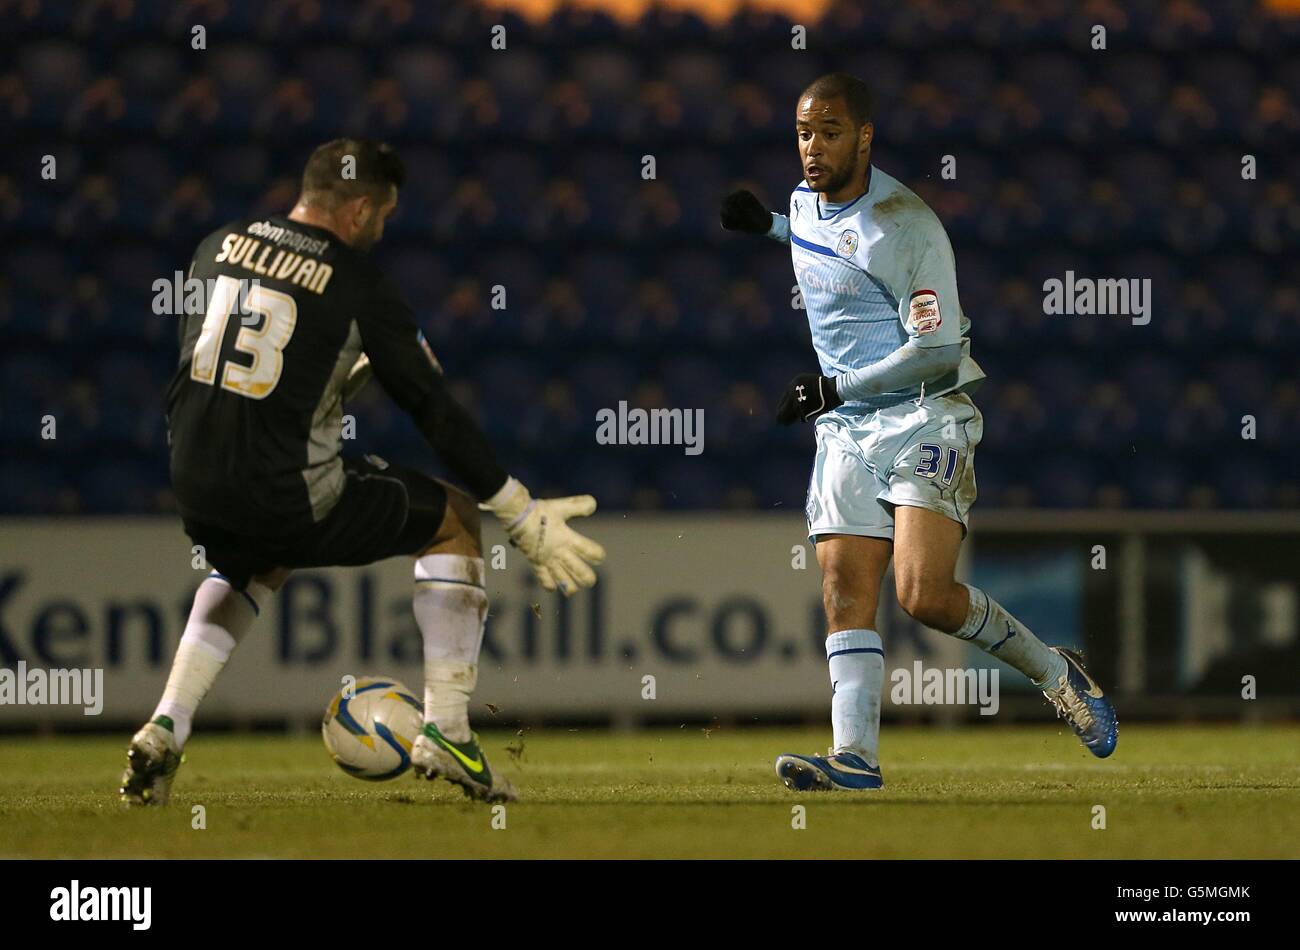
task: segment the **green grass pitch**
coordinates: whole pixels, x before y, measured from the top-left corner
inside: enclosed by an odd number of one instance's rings
[[[168,808],[125,812],[114,795],[128,737],[0,738],[0,857],[334,857],[471,858],[516,857],[1158,858],[1300,858],[1300,726],[1122,726],[1119,748],[1111,760],[1097,761],[1056,727],[885,727],[882,749],[886,789],[862,795],[794,794],[784,789],[772,773],[775,753],[824,750],[827,730],[679,728],[626,733],[557,729],[483,736],[491,762],[514,777],[524,799],[496,817],[488,806],[468,803],[451,785],[418,782],[409,775],[376,785],[349,778],[330,763],[317,736],[202,735],[191,742]],[[806,828],[794,829],[794,805],[806,806]],[[1096,805],[1105,806],[1105,830],[1093,828]],[[203,805],[207,828],[195,829],[194,805]]]

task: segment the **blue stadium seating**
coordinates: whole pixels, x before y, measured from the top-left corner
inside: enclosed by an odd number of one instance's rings
[[[1300,244],[1300,153],[1290,147],[1300,129],[1300,23],[1246,2],[1127,3],[1105,53],[1087,46],[1094,13],[1066,4],[839,4],[808,51],[790,51],[788,21],[746,10],[719,31],[686,13],[654,9],[632,28],[590,11],[565,8],[544,24],[444,3],[205,4],[209,49],[190,50],[188,20],[157,0],[111,4],[30,0],[1,11],[0,131],[13,162],[0,169],[0,511],[17,514],[170,511],[161,395],[175,361],[175,323],[151,312],[152,282],[185,268],[195,242],[230,218],[287,208],[303,161],[315,143],[347,132],[383,136],[402,148],[411,177],[377,257],[410,301],[460,395],[481,419],[508,467],[541,488],[594,491],[608,508],[801,508],[813,443],[808,429],[777,429],[770,414],[787,378],[816,366],[785,249],[721,232],[715,214],[721,193],[745,184],[778,209],[799,177],[791,125],[795,93],[815,75],[841,67],[864,76],[879,95],[875,163],[913,186],[946,221],[956,252],[962,303],[974,325],[973,352],[990,377],[976,398],[986,417],[978,467],[982,505],[1266,508],[1297,505],[1300,313],[1294,263]],[[1147,327],[1120,318],[1044,315],[1041,283],[1070,269],[1081,275],[1151,277],[1155,312]],[[706,409],[706,453],[596,444],[595,413],[620,402]],[[416,429],[376,392],[355,403],[359,449],[435,466]],[[510,53],[491,53],[482,39],[491,22],[508,25]],[[59,418],[58,440],[38,439],[42,414]],[[59,160],[54,181],[35,174],[46,153]],[[956,180],[939,176],[942,155],[957,157]],[[1255,156],[1258,179],[1242,180],[1242,155]],[[507,309],[491,308],[492,286],[507,288]],[[1255,441],[1241,438],[1244,415],[1259,422]],[[643,156],[655,157],[656,178],[643,180]]]

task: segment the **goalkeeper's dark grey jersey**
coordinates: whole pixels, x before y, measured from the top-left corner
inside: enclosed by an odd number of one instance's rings
[[[418,328],[411,310],[365,254],[350,247],[325,229],[272,216],[235,222],[212,233],[197,248],[188,275],[207,286],[206,311],[181,317],[179,364],[167,392],[172,483],[183,518],[251,536],[285,536],[322,520],[337,502],[345,483],[342,461],[342,387],[363,350],[384,388],[402,408],[411,413],[451,467],[482,498],[505,482],[476,428],[446,394],[440,371]],[[448,450],[451,429],[461,448]]]

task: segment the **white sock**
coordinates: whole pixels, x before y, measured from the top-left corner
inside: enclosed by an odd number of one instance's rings
[[[833,690],[832,707],[833,745],[835,751],[851,751],[857,753],[870,765],[878,766],[878,743],[882,689],[884,676],[884,660],[881,639],[875,631],[864,629],[852,629],[833,633],[826,639],[826,648]]]
[[[483,637],[488,601],[484,583],[484,560],[460,555],[435,554],[422,556],[415,563],[414,613],[423,638],[425,664],[425,721],[433,723],[444,736],[455,742],[468,741],[471,737],[467,705],[477,682],[477,661]]]
[[[964,585],[968,589],[970,601],[968,616],[960,629],[951,635],[977,645],[985,652],[1002,660],[1025,675],[1039,688],[1056,681],[1066,673],[1066,662],[1060,654],[1053,652],[1026,627],[983,591],[970,585]]]
[[[154,717],[164,716],[171,720],[176,741],[182,748],[191,733],[193,715],[240,640],[246,633],[272,591],[253,580],[243,592],[234,590],[223,576],[214,572],[198,587],[162,698],[155,710]]]

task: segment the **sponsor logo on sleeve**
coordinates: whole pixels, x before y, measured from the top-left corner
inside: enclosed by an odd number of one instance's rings
[[[935,332],[942,322],[939,303],[937,295],[933,290],[921,289],[913,293],[910,299],[908,324],[918,336]]]

